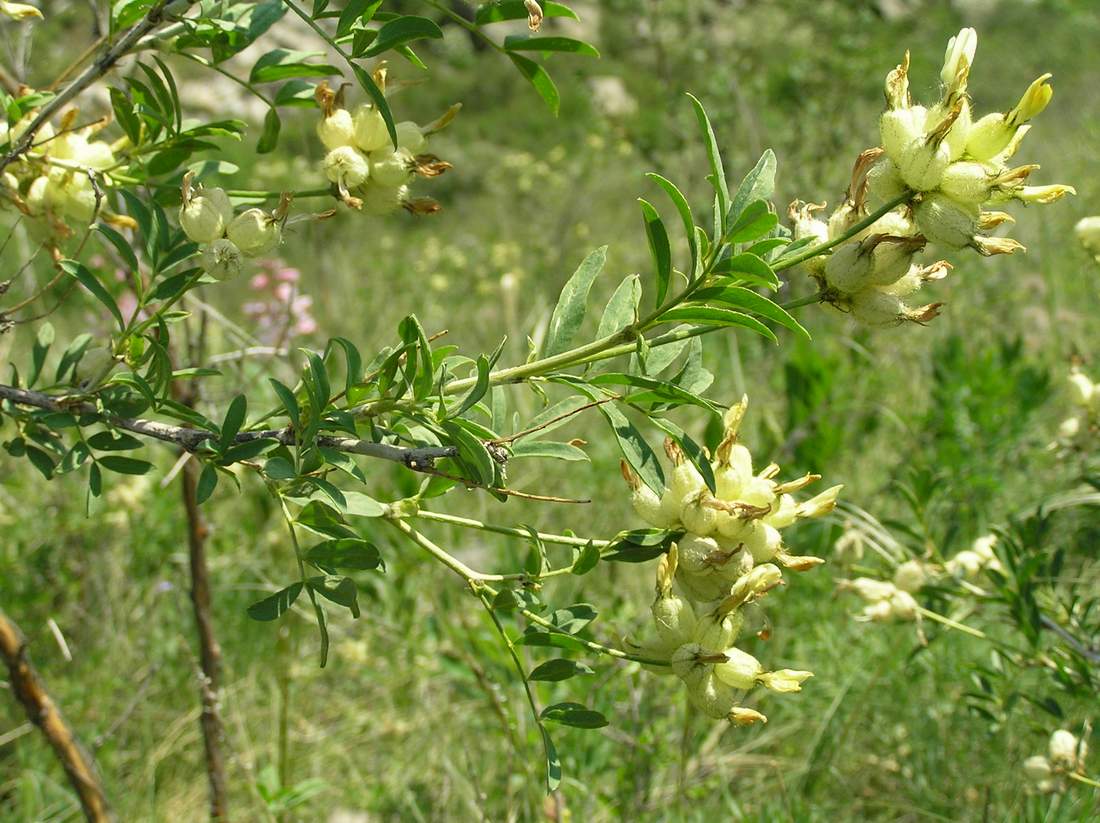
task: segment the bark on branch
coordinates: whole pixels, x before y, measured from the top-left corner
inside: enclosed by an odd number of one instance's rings
[[[0,610],[0,653],[7,667],[13,693],[26,710],[29,720],[41,730],[60,761],[78,797],[87,820],[93,823],[108,823],[114,819],[107,802],[93,761],[79,742],[57,706],[50,697],[39,675],[29,660],[26,640],[16,625]]]
[[[35,391],[0,385],[0,400],[7,400],[18,405],[34,407],[54,412],[97,416],[103,423],[146,437],[177,445],[189,452],[194,452],[206,441],[216,439],[219,435],[205,430],[179,426],[138,418],[123,418],[104,413],[91,403],[67,400]],[[317,446],[399,463],[415,471],[430,471],[438,459],[456,456],[457,448],[452,446],[408,448],[347,437],[323,435],[316,439]],[[245,443],[261,439],[273,439],[284,445],[292,446],[296,442],[294,429],[287,428],[240,432],[235,439],[235,443]]]

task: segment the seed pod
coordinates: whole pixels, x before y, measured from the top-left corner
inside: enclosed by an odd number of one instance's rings
[[[316,130],[319,138],[326,149],[330,151],[343,146],[350,146],[355,143],[356,131],[351,114],[345,109],[340,108],[334,110],[317,124]]]
[[[220,188],[201,188],[196,194],[191,194],[188,186],[185,186],[185,197],[179,213],[179,222],[182,230],[193,241],[199,243],[211,243],[224,235],[227,227],[233,218],[233,207],[227,194]]]
[[[370,153],[370,161],[372,178],[382,186],[399,186],[408,182],[413,175],[414,158],[406,149],[391,150],[383,149]]]
[[[917,226],[923,235],[931,242],[951,248],[962,248],[971,244],[977,232],[980,210],[976,205],[962,204],[941,193],[927,194],[915,210],[915,218]]]
[[[216,279],[222,281],[230,279],[239,275],[243,263],[241,251],[230,239],[220,238],[215,240],[203,249],[200,255],[199,262],[204,271]]]
[[[274,216],[258,208],[250,208],[233,219],[226,228],[227,236],[238,248],[245,257],[255,257],[271,252],[280,244],[282,237],[279,222]]]
[[[361,150],[368,153],[392,146],[384,118],[378,109],[368,104],[362,104],[356,110],[353,117],[353,136],[354,144]]]

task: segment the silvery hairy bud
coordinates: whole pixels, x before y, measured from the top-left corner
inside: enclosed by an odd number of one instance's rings
[[[182,192],[183,203],[179,213],[180,227],[191,240],[198,243],[211,243],[224,235],[227,227],[233,218],[233,207],[227,194],[220,188],[192,188],[193,173],[189,172],[183,179]]]
[[[714,719],[725,719],[733,709],[737,701],[737,695],[735,689],[720,680],[714,672],[708,672],[698,682],[688,686],[688,696],[693,705],[705,715]]]
[[[885,203],[901,196],[908,190],[895,163],[888,156],[882,156],[868,172],[866,179],[869,202],[874,204]]]
[[[914,255],[926,245],[926,239],[921,236],[876,235],[880,239],[871,254],[871,267],[863,285],[885,286],[894,283],[908,272]]]

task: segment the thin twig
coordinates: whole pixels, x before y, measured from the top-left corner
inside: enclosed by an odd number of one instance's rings
[[[97,416],[103,423],[137,434],[177,445],[193,453],[207,441],[218,437],[218,433],[138,418],[123,418],[105,413],[90,403],[0,384],[0,400],[7,400],[18,405],[35,407],[54,412]],[[317,446],[403,464],[414,471],[430,472],[435,460],[457,455],[457,449],[451,446],[433,447],[404,447],[340,436],[318,436],[316,442]],[[284,445],[295,445],[295,432],[288,428],[260,430],[237,433],[234,443],[246,443],[261,439],[273,439]]]
[[[87,820],[93,823],[107,823],[113,819],[94,762],[80,743],[47,691],[38,673],[29,660],[26,640],[17,626],[0,610],[0,654],[6,663],[13,692],[26,710],[29,720],[42,731],[61,763],[78,797]]]
[[[211,603],[211,592],[205,546],[209,531],[197,500],[197,486],[200,469],[196,461],[186,461],[181,474],[182,495],[187,521],[191,588],[190,593],[199,641],[201,675],[200,679],[201,719],[209,790],[210,820],[217,821],[228,821],[228,790],[225,765],[224,730],[219,709],[221,690],[221,650],[215,636]]]

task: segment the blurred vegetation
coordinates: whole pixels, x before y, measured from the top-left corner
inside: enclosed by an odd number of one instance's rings
[[[1027,255],[964,262],[935,290],[948,311],[927,328],[854,330],[841,315],[813,306],[799,311],[814,344],[723,336],[707,346],[715,398],[752,397],[745,438],[759,457],[846,484],[845,499],[884,520],[908,516],[898,483],[931,501],[932,538],[959,545],[1074,482],[1074,468],[1045,451],[1067,404],[1059,389],[1070,355],[1100,352],[1100,270],[1072,240],[1073,222],[1100,209],[1095,147],[1100,144],[1100,17],[1092,0],[872,3],[832,0],[611,0],[575,4],[603,59],[550,61],[564,101],[555,120],[506,62],[448,31],[425,78],[408,65],[391,67],[397,79],[415,81],[393,101],[399,118],[429,121],[455,100],[465,104],[459,120],[432,144],[456,169],[425,188],[446,207],[438,217],[372,220],[347,214],[299,227],[284,247],[324,333],[352,337],[364,351],[391,341],[398,320],[410,311],[465,350],[491,350],[508,334],[505,362],[519,362],[569,274],[588,250],[610,241],[609,272],[645,271],[649,258],[635,198],[655,196],[642,174],[653,169],[703,198],[703,159],[685,90],[706,103],[735,178],[770,145],[779,157],[777,208],[794,198],[837,201],[857,152],[876,141],[882,77],[910,48],[917,93],[933,91],[946,39],[965,24],[979,28],[979,51],[970,85],[979,111],[1009,108],[1036,74],[1053,71],[1056,96],[1026,144],[1020,161],[1042,163],[1046,180],[1073,183],[1080,196],[1020,219]],[[694,717],[663,680],[629,666],[599,663],[589,700],[614,721],[603,733],[565,731],[560,742],[567,778],[558,797],[543,796],[536,739],[507,659],[479,607],[446,573],[381,533],[388,573],[362,581],[373,593],[360,620],[335,619],[333,661],[318,671],[311,614],[298,609],[278,628],[248,620],[244,608],[294,564],[277,512],[255,488],[236,495],[223,485],[209,507],[217,628],[225,657],[233,797],[239,820],[711,820],[1090,820],[1100,816],[1100,801],[1086,789],[1056,800],[1027,796],[1019,764],[1042,747],[1057,721],[1024,701],[995,720],[969,709],[967,672],[989,649],[961,635],[930,630],[926,648],[909,628],[857,625],[835,593],[829,568],[795,578],[771,607],[767,660],[817,673],[802,694],[766,701],[769,725],[746,731]],[[176,487],[157,484],[174,459],[165,453],[159,475],[115,485],[102,509],[87,517],[79,477],[46,484],[23,463],[8,460],[0,477],[0,603],[29,633],[35,660],[82,737],[93,746],[122,820],[202,820],[205,798],[182,514]],[[593,499],[591,507],[557,507],[458,492],[443,500],[454,513],[602,536],[634,524],[612,444],[592,420],[580,419],[568,434],[588,441],[591,464],[512,466],[512,485]],[[72,821],[78,813],[58,767],[11,700],[0,698],[0,818],[23,821]],[[557,604],[588,600],[602,607],[596,635],[613,639],[637,626],[650,594],[650,568],[606,565],[585,578],[557,578],[546,597]],[[226,150],[241,167],[231,184],[272,189],[319,177],[311,111],[286,123],[277,154],[251,158],[248,144]],[[516,566],[527,548],[504,539],[435,528],[432,536],[485,568]],[[62,40],[38,42],[27,82],[44,82],[67,59]],[[827,555],[842,520],[795,530],[798,552]],[[370,492],[385,500],[413,491],[410,477],[371,465]],[[1046,542],[1097,546],[1096,521],[1066,519]],[[218,293],[219,310],[246,327],[247,281]],[[286,790],[280,795],[278,725],[290,727]],[[600,93],[595,78],[618,78],[634,107]],[[72,6],[71,36],[89,40],[82,11]],[[65,660],[46,625],[58,624],[73,654]],[[0,339],[0,356],[20,345],[25,326]],[[1061,708],[1077,722],[1096,708],[1070,702]],[[85,326],[87,317],[72,308],[55,325]],[[602,304],[619,278],[607,276],[591,299]],[[516,395],[520,408],[537,408],[538,396]],[[208,391],[236,394],[230,379]],[[794,276],[796,296],[811,288]]]

